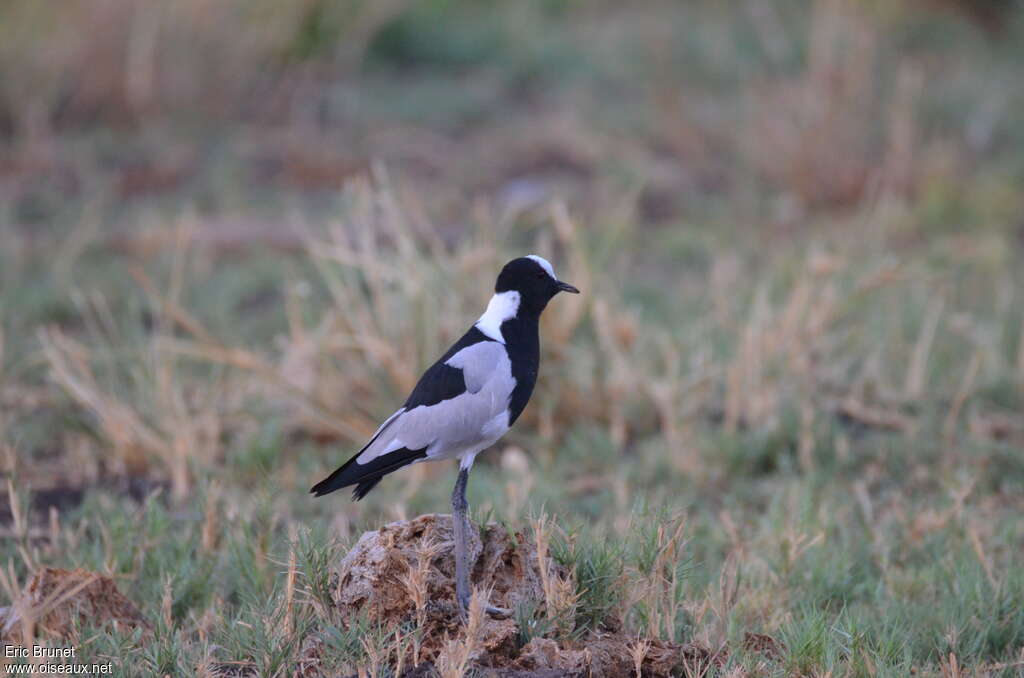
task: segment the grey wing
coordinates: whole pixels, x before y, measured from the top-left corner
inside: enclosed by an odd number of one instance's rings
[[[496,342],[485,341],[474,344],[458,352],[447,361],[448,365],[462,370],[467,390],[452,398],[429,405],[423,405],[396,413],[395,417],[359,455],[357,463],[364,464],[379,456],[401,448],[426,449],[429,458],[444,458],[488,441],[496,431],[504,432],[499,422],[504,413],[506,430],[508,403],[515,385],[511,372],[511,364],[504,346]]]
[[[364,448],[364,450],[375,442],[381,435],[405,410],[404,406],[391,415],[380,425]]]
[[[445,364],[462,370],[466,388],[469,393],[478,393],[491,379],[501,379],[503,369],[508,360],[507,352],[504,345],[493,341],[482,341],[467,347],[452,356]]]

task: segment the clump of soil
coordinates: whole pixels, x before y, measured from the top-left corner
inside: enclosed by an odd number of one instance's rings
[[[96,626],[109,623],[117,627],[132,629],[141,627],[148,630],[152,628],[136,606],[120,592],[112,579],[83,569],[69,570],[45,567],[36,572],[14,605],[0,611],[0,637],[5,641],[17,642],[23,639],[27,630],[31,636],[41,635],[62,639],[72,638],[77,625]],[[23,628],[26,623],[35,624],[33,629]]]
[[[431,514],[386,525],[378,530],[365,533],[340,563],[334,601],[342,619],[355,619],[361,615],[386,626],[419,626],[422,630],[417,670],[438,661],[448,641],[466,632],[455,598],[453,543],[450,515]],[[508,618],[485,618],[471,661],[480,675],[498,678],[554,676],[586,676],[594,678],[635,675],[634,651],[639,641],[647,645],[641,663],[644,678],[663,678],[685,666],[707,665],[711,658],[707,650],[691,645],[679,645],[652,639],[644,641],[626,633],[592,632],[581,638],[525,638],[514,615]],[[521,532],[512,533],[493,522],[471,531],[469,547],[473,586],[490,591],[489,605],[514,610],[525,604],[544,612],[544,594],[536,547],[530,536]],[[552,561],[547,563],[549,576],[572,577],[564,568]],[[421,581],[419,596],[414,581]]]
[[[423,623],[421,659],[430,660],[436,657],[446,638],[456,638],[463,626],[455,596],[453,540],[451,518],[447,515],[427,514],[411,520],[392,523],[372,532],[365,533],[340,563],[338,584],[333,600],[346,620],[364,614],[373,622],[386,624]],[[489,602],[491,606],[513,610],[525,602],[544,600],[535,546],[520,533],[511,534],[492,522],[483,529],[471,529],[467,546],[473,586],[490,591]],[[514,619],[488,617],[484,622],[480,644],[486,656],[508,659],[516,654],[518,627]],[[418,606],[413,579],[422,559],[430,560],[423,568],[422,594]],[[552,572],[568,576],[559,566],[552,564]]]

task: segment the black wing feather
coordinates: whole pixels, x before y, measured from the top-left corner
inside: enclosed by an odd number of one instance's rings
[[[407,411],[419,406],[429,406],[458,396],[467,391],[463,370],[446,364],[449,359],[463,349],[483,341],[491,340],[474,326],[454,344],[449,349],[445,354],[424,373],[410,395],[404,406]]]
[[[310,492],[319,497],[344,487],[355,485],[353,500],[359,500],[375,487],[385,475],[425,457],[427,448],[416,450],[402,448],[380,456],[365,464],[361,464],[356,461],[362,449],[324,480],[312,487]],[[433,365],[422,376],[404,405],[406,411],[424,405],[428,406],[456,397],[467,390],[462,369],[444,364],[457,352],[467,347],[490,339],[474,326],[464,335]],[[384,426],[367,445],[371,444],[388,426]]]
[[[439,362],[429,368],[421,378],[405,403],[404,406],[407,411],[420,406],[429,406],[455,397],[463,393],[467,390],[462,369]]]
[[[426,456],[426,448],[415,450],[402,448],[377,457],[365,464],[361,464],[356,461],[358,454],[354,456],[324,480],[312,487],[310,492],[319,497],[347,486],[357,485],[352,497],[358,501],[378,483],[383,476]]]

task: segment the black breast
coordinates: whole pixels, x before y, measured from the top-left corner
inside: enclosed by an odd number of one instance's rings
[[[539,323],[537,318],[517,317],[506,321],[501,326],[500,331],[505,340],[511,364],[512,376],[517,380],[510,399],[510,411],[509,422],[510,426],[518,418],[528,403],[537,380],[540,353],[539,340]]]

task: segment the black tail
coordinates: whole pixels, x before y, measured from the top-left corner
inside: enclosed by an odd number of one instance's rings
[[[401,448],[378,457],[364,464],[357,463],[358,453],[324,480],[312,487],[310,492],[319,497],[345,487],[355,485],[353,500],[360,501],[385,475],[427,456],[426,449],[412,450]]]

